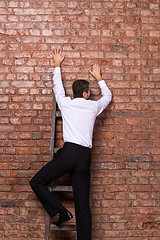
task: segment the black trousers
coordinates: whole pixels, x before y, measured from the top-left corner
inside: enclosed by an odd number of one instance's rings
[[[52,182],[62,176],[69,171],[70,174],[73,188],[76,219],[77,231],[77,240],[91,240],[91,215],[89,199],[90,187],[90,169],[91,155],[90,148],[84,147],[80,145],[72,143],[66,142],[63,146],[58,152],[58,156],[48,163],[43,167],[40,170],[35,176],[31,179],[30,184],[34,192],[43,206],[51,217],[55,216],[58,213],[63,212],[66,210],[65,208],[48,189],[47,186]]]

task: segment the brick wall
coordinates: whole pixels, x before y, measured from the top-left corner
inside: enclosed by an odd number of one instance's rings
[[[111,104],[97,119],[94,133],[92,159],[91,203],[93,219],[93,240],[100,240],[125,240],[160,240],[160,194],[159,190],[160,172],[159,118],[160,72],[159,52],[160,48],[160,2],[156,0],[114,0],[110,1],[84,0],[63,1],[45,0],[0,0],[0,125],[0,198],[1,202],[0,219],[0,238],[5,240],[44,239],[45,217],[45,212],[28,185],[29,180],[49,159],[49,152],[51,125],[51,114],[53,98],[52,86],[53,56],[54,47],[62,47],[66,55],[62,68],[63,74],[63,79],[67,95],[71,95],[71,86],[73,81],[78,78],[82,78],[90,80],[95,100],[100,96],[98,85],[88,72],[94,63],[99,63],[102,68],[103,79],[105,79],[113,94],[113,99]],[[59,122],[57,129],[57,144],[62,145],[61,123]],[[74,239],[68,237],[64,239]]]

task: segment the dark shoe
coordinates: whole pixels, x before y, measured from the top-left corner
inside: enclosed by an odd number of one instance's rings
[[[63,224],[63,223],[68,221],[72,219],[73,217],[73,216],[68,210],[63,213],[60,213],[59,216],[59,220],[53,224],[57,225],[55,226],[59,226]]]

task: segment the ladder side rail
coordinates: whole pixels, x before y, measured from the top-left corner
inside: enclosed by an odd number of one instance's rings
[[[51,129],[51,133],[50,148],[50,161],[53,160],[54,154],[54,149],[55,139],[55,135],[56,119],[56,103],[54,93],[53,96],[53,100],[52,115]],[[46,217],[45,232],[45,240],[49,240],[50,226],[50,217],[46,211]]]

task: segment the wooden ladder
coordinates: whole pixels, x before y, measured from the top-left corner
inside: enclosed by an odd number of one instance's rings
[[[50,162],[53,158],[55,153],[57,152],[58,148],[55,148],[55,138],[56,124],[56,120],[57,118],[61,118],[61,115],[59,111],[57,111],[56,102],[54,97],[53,101],[52,118],[51,129],[51,133],[50,150]],[[45,240],[49,240],[50,232],[53,231],[76,231],[76,225],[66,225],[64,224],[60,227],[55,226],[57,225],[52,224],[50,220],[50,216],[46,213],[46,217],[45,232]],[[49,190],[52,192],[73,192],[73,190],[72,186],[56,185],[51,184],[49,187]]]

